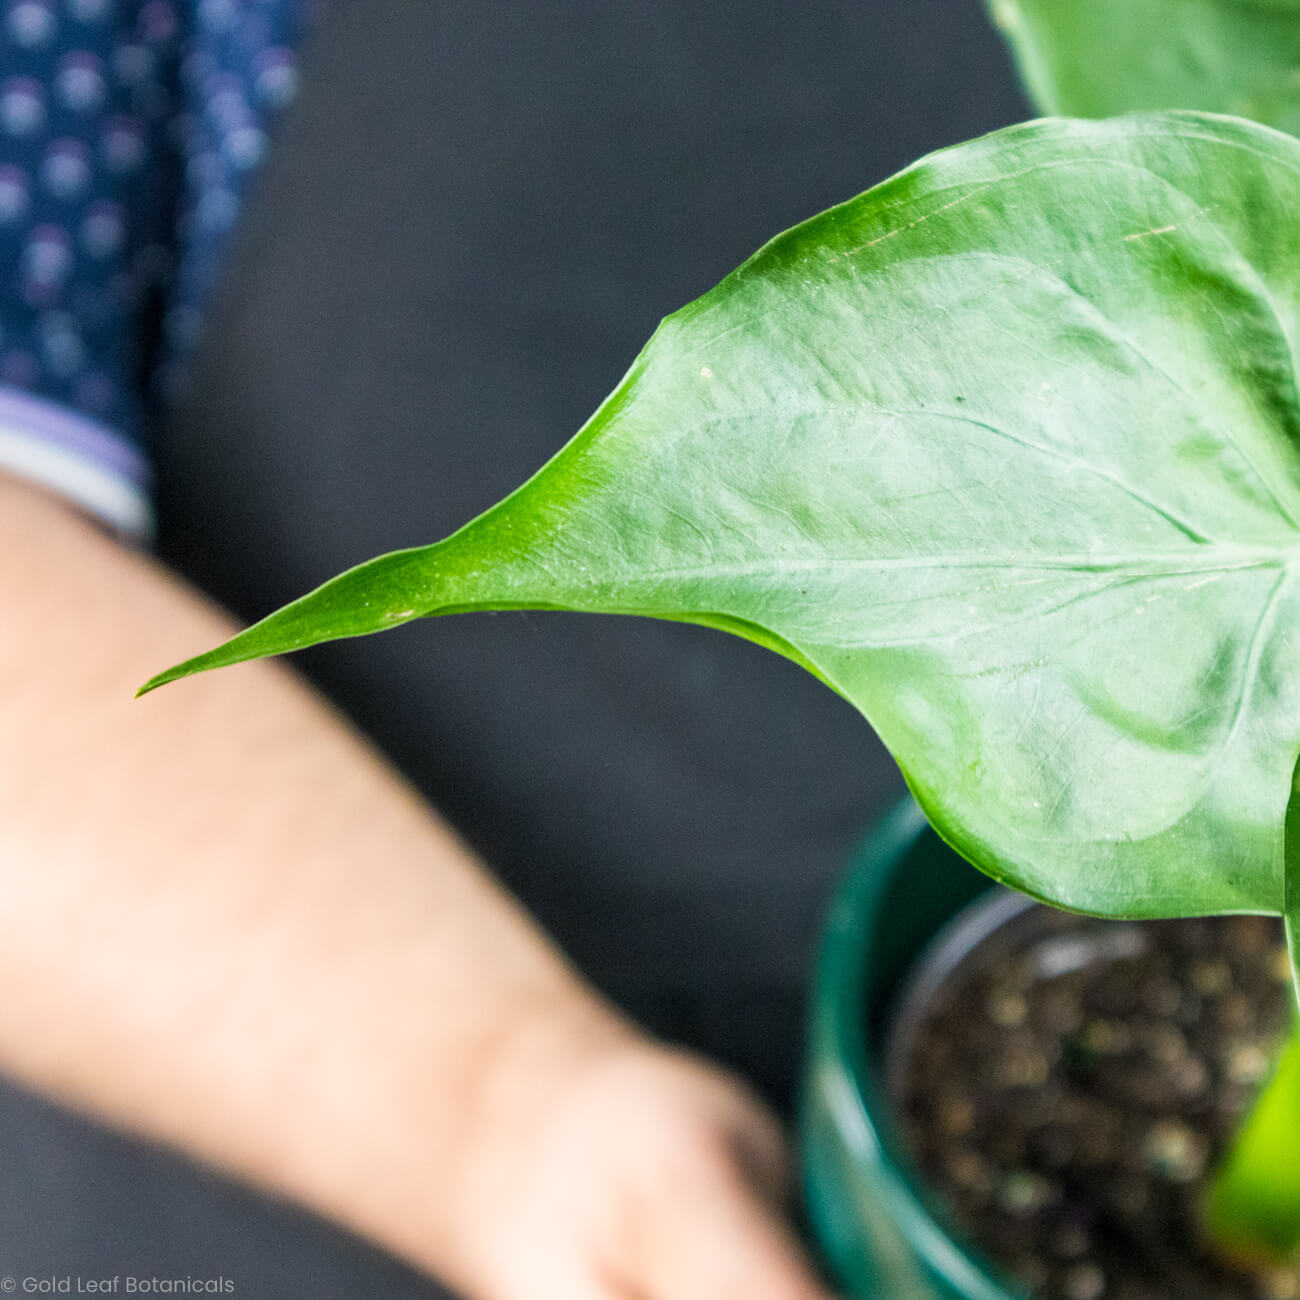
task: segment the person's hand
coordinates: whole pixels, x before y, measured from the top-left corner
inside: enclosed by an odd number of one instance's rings
[[[279,665],[249,665],[137,707],[130,695],[152,668],[229,635],[228,621],[143,557],[124,550],[56,501],[0,474],[0,594],[6,613],[0,680],[23,685],[4,694],[0,755],[0,1066],[29,1085],[306,1205],[484,1300],[823,1300],[779,1216],[782,1150],[773,1122],[737,1086],[708,1068],[648,1044],[592,993],[452,832],[335,714]],[[78,816],[68,819],[66,789],[78,790]]]
[[[478,1119],[488,1125],[467,1161],[456,1280],[476,1300],[830,1300],[783,1218],[788,1182],[786,1151],[776,1120],[738,1082],[711,1066],[620,1033],[598,1048],[524,1072],[500,1085],[495,1101]]]

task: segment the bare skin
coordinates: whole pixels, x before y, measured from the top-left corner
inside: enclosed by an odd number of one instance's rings
[[[343,721],[281,665],[250,664],[133,701],[132,691],[152,673],[226,636],[228,620],[155,564],[122,548],[54,499],[0,475],[0,1037],[0,1068],[62,1100],[312,1206],[484,1300],[826,1300],[779,1214],[787,1174],[779,1129],[739,1083],[710,1066],[652,1043],[594,994],[434,814]]]

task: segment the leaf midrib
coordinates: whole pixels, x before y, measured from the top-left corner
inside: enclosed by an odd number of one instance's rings
[[[1051,571],[1121,573],[1158,578],[1238,571],[1266,567],[1300,569],[1300,537],[1276,548],[1240,547],[1219,543],[1189,543],[1187,550],[1174,552],[1137,550],[1119,554],[1089,552],[1036,554],[1029,556],[1007,553],[978,558],[967,553],[890,557],[821,555],[815,558],[793,559],[780,554],[751,561],[647,568],[616,577],[617,585],[630,589],[670,580],[724,576],[774,575],[842,569],[874,571],[932,569]],[[1231,562],[1188,564],[1188,550],[1212,551],[1236,558]]]

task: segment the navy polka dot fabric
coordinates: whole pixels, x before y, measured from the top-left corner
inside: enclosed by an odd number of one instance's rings
[[[299,38],[311,18],[309,0],[0,0],[0,380],[0,467],[44,481],[126,533],[145,534],[148,529],[147,412],[172,398],[180,385],[250,179],[264,158],[274,121],[295,95]]]

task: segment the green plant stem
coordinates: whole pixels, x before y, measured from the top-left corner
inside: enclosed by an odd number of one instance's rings
[[[1292,1030],[1279,1055],[1272,1076],[1263,1087],[1237,1137],[1210,1184],[1205,1203],[1205,1224],[1212,1240],[1225,1256],[1250,1265],[1277,1264],[1291,1260],[1300,1248],[1300,1026],[1293,1020]]]

